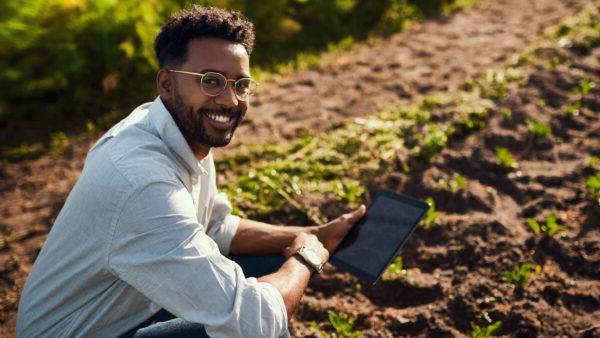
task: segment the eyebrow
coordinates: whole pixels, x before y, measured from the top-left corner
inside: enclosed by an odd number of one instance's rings
[[[218,73],[223,75],[226,77],[227,77],[225,73],[219,70],[215,69],[201,69],[201,70],[197,72],[200,73],[213,72]],[[243,74],[234,79],[248,78],[250,78],[252,77],[248,74]]]

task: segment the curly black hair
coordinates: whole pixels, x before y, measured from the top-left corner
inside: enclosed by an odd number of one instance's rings
[[[254,46],[255,35],[254,26],[243,14],[237,11],[229,11],[213,7],[204,7],[195,5],[190,8],[179,12],[175,14],[164,24],[155,40],[154,46],[155,52],[161,68],[165,68],[165,65],[174,66],[180,65],[186,61],[188,42],[195,38],[207,37],[220,38],[236,43],[242,44],[250,56]]]

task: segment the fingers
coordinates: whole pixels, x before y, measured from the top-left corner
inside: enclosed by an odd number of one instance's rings
[[[359,208],[352,212],[346,214],[342,216],[342,219],[352,224],[356,222],[365,215],[366,211],[366,209],[365,205],[361,205]]]

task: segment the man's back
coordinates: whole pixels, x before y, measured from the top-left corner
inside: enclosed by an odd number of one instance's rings
[[[128,327],[129,323],[118,323],[119,318],[131,322],[142,321],[160,309],[128,285],[117,279],[106,264],[113,224],[118,205],[134,185],[118,171],[112,157],[127,150],[123,147],[135,144],[160,147],[161,142],[152,132],[146,110],[139,109],[110,131],[89,153],[81,176],[68,197],[33,267],[24,290],[19,309],[17,331],[20,336],[69,336],[73,330],[82,334],[105,335],[99,328],[105,325]],[[138,305],[127,307],[114,305],[126,298]],[[118,313],[119,309],[131,309],[132,313]],[[120,165],[126,165],[126,161],[118,160]],[[156,156],[160,154],[157,147]]]

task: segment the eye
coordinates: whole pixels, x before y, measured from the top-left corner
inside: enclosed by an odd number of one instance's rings
[[[237,81],[236,80],[235,87],[238,92],[246,92],[251,91],[252,83],[253,82],[249,79],[241,79]]]
[[[225,81],[223,77],[219,74],[213,73],[207,73],[202,79],[202,85],[206,87],[211,87],[218,88],[223,87]]]

